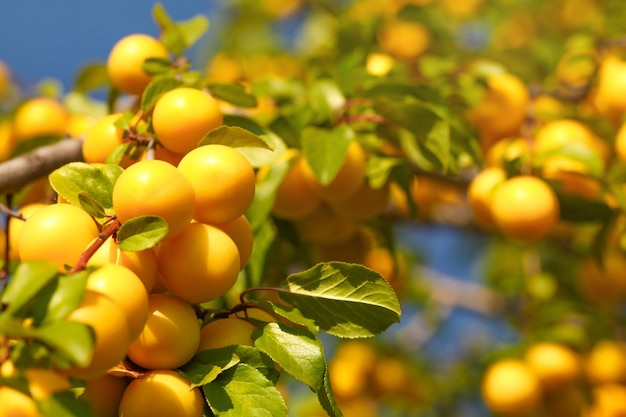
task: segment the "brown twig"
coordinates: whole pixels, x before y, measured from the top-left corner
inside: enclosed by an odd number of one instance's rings
[[[6,194],[14,192],[31,182],[47,175],[56,169],[70,162],[83,161],[82,150],[82,140],[78,139],[65,139],[51,145],[41,147],[0,164],[0,194]]]
[[[93,255],[102,245],[106,240],[118,231],[121,224],[119,220],[115,216],[109,225],[100,233],[96,239],[81,255],[79,259],[70,271],[70,273],[73,273],[81,271],[85,269],[89,260]]]

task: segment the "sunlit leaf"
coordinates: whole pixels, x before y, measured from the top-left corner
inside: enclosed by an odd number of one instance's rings
[[[158,245],[167,234],[169,229],[167,222],[162,218],[158,216],[149,216],[137,216],[126,221],[122,224],[117,233],[117,238],[120,250],[132,252],[141,251],[152,248]]]

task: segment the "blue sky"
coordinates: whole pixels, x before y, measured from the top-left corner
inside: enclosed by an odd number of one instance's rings
[[[17,82],[22,85],[31,85],[49,76],[61,81],[67,88],[83,63],[96,61],[105,61],[109,51],[116,41],[127,34],[140,32],[157,35],[157,27],[152,18],[152,10],[156,0],[111,0],[101,1],[67,0],[19,0],[3,2],[0,11],[0,59],[6,62],[11,69]],[[161,0],[161,3],[174,20],[182,20],[187,19],[198,13],[208,14],[210,18],[222,0]]]

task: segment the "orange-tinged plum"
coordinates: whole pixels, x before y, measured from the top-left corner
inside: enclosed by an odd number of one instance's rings
[[[487,229],[495,229],[495,223],[492,214],[492,201],[494,192],[497,187],[506,181],[506,172],[498,166],[486,168],[476,175],[471,182],[468,191],[468,199],[475,221],[478,225]]]
[[[142,332],[131,344],[128,350],[128,357],[138,365],[148,369],[172,369],[182,366],[191,359],[196,352],[200,341],[200,326],[194,310],[191,306],[184,301],[174,296],[166,294],[150,294],[148,316]]]
[[[231,222],[220,224],[215,226],[226,233],[233,241],[238,248],[240,259],[240,269],[243,269],[247,264],[253,249],[254,240],[254,236],[249,222],[245,215],[242,215]]]
[[[119,249],[119,245],[112,239],[107,239],[96,251],[90,258],[87,264],[89,266],[102,266],[110,264],[115,264],[123,266],[135,273],[142,282],[147,292],[151,292],[157,279],[157,257],[154,249],[132,252]]]
[[[180,235],[173,239],[161,243],[158,253],[158,267],[162,282],[175,295],[191,303],[201,303],[210,301],[223,295],[233,286],[237,279],[240,269],[239,251],[235,243],[225,232],[214,226],[193,222]]]
[[[42,416],[34,400],[27,395],[13,388],[6,386],[0,386],[0,404],[2,405],[0,408],[0,417],[38,417]]]
[[[119,408],[123,394],[129,383],[128,379],[114,376],[106,373],[104,376],[96,379],[85,381],[85,389],[79,398],[85,400],[91,407],[94,417],[119,417]]]
[[[196,199],[194,219],[207,224],[217,224],[226,223],[234,220],[245,213],[254,198],[256,179],[252,165],[241,153],[229,146],[214,144],[202,146],[192,150],[184,156],[178,165],[178,170],[187,178],[194,188]]]
[[[537,342],[530,346],[526,352],[524,358],[526,362],[537,375],[543,387],[551,390],[560,388],[567,384],[575,381],[582,376],[582,363],[581,359],[577,353],[566,345],[552,342]]]
[[[363,183],[365,178],[366,154],[363,148],[357,141],[353,140],[349,145],[346,157],[340,169],[330,183],[322,185],[318,180],[308,162],[303,169],[304,175],[315,190],[321,197],[327,200],[340,200],[346,198],[358,190]]]
[[[146,215],[154,215],[162,217],[167,223],[169,228],[166,239],[171,238],[181,233],[191,221],[195,206],[195,193],[192,185],[182,173],[169,163],[157,160],[140,161],[129,167],[119,176],[114,186],[112,195],[113,209],[122,223],[137,216]]]
[[[16,143],[15,137],[12,132],[12,127],[10,121],[0,121],[0,162],[6,161],[9,157]]]
[[[91,115],[80,113],[71,113],[68,118],[66,130],[67,135],[73,138],[80,138],[86,135],[88,131],[92,129],[100,119]]]
[[[491,207],[493,219],[500,230],[507,236],[524,241],[536,241],[546,236],[553,231],[559,220],[559,203],[556,194],[544,181],[536,177],[523,175],[509,179],[498,187],[493,194]]]
[[[159,142],[167,149],[175,153],[184,154],[197,147],[198,143],[207,133],[223,124],[223,118],[217,100],[207,93],[201,90],[188,87],[180,87],[164,93],[158,100],[154,108],[152,122],[155,133]]]
[[[491,410],[502,415],[516,415],[535,412],[539,406],[541,395],[541,388],[539,379],[532,369],[522,360],[512,359],[503,359],[492,364],[487,370],[483,378],[481,390],[483,399]]]
[[[68,119],[68,114],[63,105],[58,101],[52,98],[46,97],[35,97],[22,104],[16,111],[13,121],[13,135],[16,140],[22,141],[45,135],[64,135],[66,131]]]
[[[108,56],[106,64],[106,69],[112,84],[117,88],[123,92],[134,95],[140,95],[152,79],[152,76],[145,72],[142,67],[146,59],[151,58],[169,59],[169,53],[163,44],[158,40],[151,36],[144,34],[131,34],[120,39],[113,47]]]
[[[87,290],[80,305],[68,316],[68,320],[82,323],[91,326],[95,335],[95,343],[91,362],[85,367],[76,366],[67,371],[68,375],[76,378],[88,380],[101,377],[111,368],[120,362],[125,356],[130,343],[130,333],[126,315],[120,306],[107,296],[91,290]]]
[[[321,198],[316,194],[315,189],[305,171],[306,160],[295,152],[286,151],[287,154],[295,154],[296,161],[292,165],[277,190],[272,209],[272,214],[278,218],[289,220],[296,220],[305,217],[313,212],[322,202]]]
[[[229,318],[217,319],[202,327],[198,351],[209,349],[214,349],[224,347],[230,345],[244,345],[253,346],[252,336],[255,326],[248,321],[234,317]]]
[[[192,387],[191,382],[182,377],[176,371],[168,370],[155,370],[149,372],[144,376],[131,382],[124,393],[120,404],[119,417],[142,417],[146,416],[155,417],[199,417],[203,416],[204,399],[198,387]]]
[[[26,221],[12,217],[9,220],[9,231],[10,259],[15,261],[19,259],[18,247],[20,235],[25,222]],[[44,203],[30,203],[21,207],[18,211],[26,220],[34,213],[41,208],[48,206]]]
[[[64,271],[64,265],[74,266],[83,252],[97,237],[99,233],[98,227],[90,215],[80,208],[67,204],[53,204],[42,208],[33,213],[23,225],[18,244],[19,258],[24,262],[32,260],[50,260],[57,263],[59,271]]]
[[[82,145],[82,152],[85,162],[90,163],[105,163],[108,156],[115,148],[122,144],[123,136],[123,130],[115,126],[115,122],[123,115],[120,113],[114,113],[106,116],[98,121],[87,133]]]
[[[115,264],[107,264],[89,274],[87,281],[87,289],[107,296],[120,306],[126,317],[130,334],[130,340],[134,340],[142,331],[146,321],[148,312],[148,294],[143,283],[136,274],[129,269],[123,266]]]

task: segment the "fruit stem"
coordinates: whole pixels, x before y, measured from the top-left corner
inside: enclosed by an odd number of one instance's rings
[[[81,271],[85,269],[89,260],[93,255],[102,245],[107,239],[118,231],[122,223],[114,215],[111,219],[111,223],[104,229],[86,250],[82,253],[77,262],[74,266],[69,273],[75,273]]]

